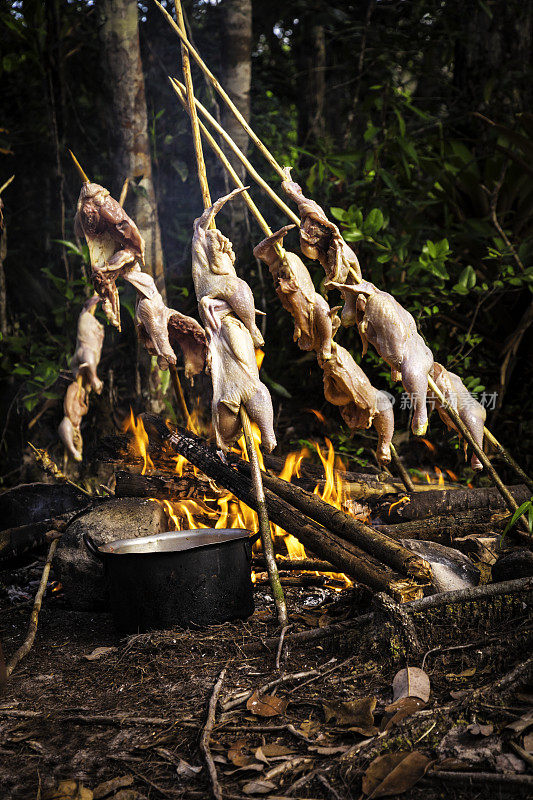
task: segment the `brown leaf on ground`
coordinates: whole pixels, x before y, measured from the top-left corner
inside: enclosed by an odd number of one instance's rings
[[[307,720],[300,725],[299,730],[303,735],[309,738],[315,737],[320,731],[320,724],[315,720]]]
[[[524,736],[523,743],[523,747],[525,751],[529,753],[533,753],[533,733],[529,733]]]
[[[120,789],[110,800],[146,800],[145,796],[136,790],[132,789]]]
[[[65,780],[60,782],[57,788],[47,791],[43,794],[43,800],[93,800],[93,792],[89,789],[83,786],[80,782]]]
[[[370,798],[376,798],[403,793],[412,788],[415,784],[425,773],[432,762],[423,754],[418,751],[404,752],[383,755],[374,759],[364,774],[362,786],[363,791]]]
[[[431,690],[429,677],[426,672],[419,668],[415,667],[408,667],[399,671],[395,676],[392,683],[393,693],[393,702],[406,697],[418,697],[426,703],[429,699]]]
[[[202,770],[203,766],[194,766],[190,764],[183,759],[179,758],[179,763],[177,764],[176,771],[179,776],[183,778],[193,778]]]
[[[472,668],[467,668],[459,673],[447,673],[445,677],[449,679],[461,678],[472,677],[477,671],[476,667],[470,667]]]
[[[471,723],[466,729],[468,733],[473,736],[490,736],[494,731],[494,725],[490,724],[485,725],[477,723]]]
[[[285,756],[290,756],[294,755],[294,751],[283,745],[272,743],[274,744],[266,744],[256,749],[255,754],[255,758],[259,761],[261,761],[266,764],[270,763],[269,759],[278,758]]]
[[[255,715],[263,717],[271,717],[283,714],[286,710],[288,704],[288,700],[274,695],[259,695],[257,689],[248,700],[246,704],[247,709]]]
[[[265,780],[255,780],[247,783],[243,786],[242,790],[245,794],[250,795],[263,795],[268,794],[274,789],[276,789],[276,786],[273,782]]]
[[[133,777],[130,775],[122,775],[124,776],[119,776],[101,783],[93,790],[93,796],[94,800],[100,800],[115,792],[120,789],[130,786],[133,782]]]
[[[328,704],[322,703],[325,716],[325,722],[335,721],[339,725],[346,725],[350,726],[349,730],[360,733],[365,736],[371,736],[378,732],[374,725],[373,712],[376,706],[377,701],[375,697],[367,697],[353,701],[349,701],[333,702]]]
[[[228,758],[236,767],[242,767],[247,765],[253,761],[248,752],[247,741],[244,739],[240,739],[232,744],[227,753]]]
[[[320,755],[336,755],[341,754],[347,752],[350,748],[350,746],[346,745],[344,746],[308,746],[308,750],[311,752],[315,752]]]
[[[385,708],[386,713],[381,723],[381,731],[388,730],[395,725],[399,725],[403,720],[425,707],[426,703],[419,697],[403,697]]]

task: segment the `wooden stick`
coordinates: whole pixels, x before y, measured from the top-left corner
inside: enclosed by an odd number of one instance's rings
[[[261,472],[249,417],[245,408],[241,405],[240,414],[251,471],[252,480],[257,507],[258,519],[263,551],[278,617],[278,622],[283,629],[288,623],[287,609],[276,563],[265,497]]]
[[[269,522],[256,447],[253,437],[249,416],[241,403],[240,414],[248,456],[252,471],[252,480],[257,507],[258,520],[264,554],[267,562],[267,569],[277,612],[279,624],[283,627],[287,625],[288,620],[285,600],[275,560]],[[193,136],[197,163],[198,174],[205,210],[211,206],[211,201],[204,161],[199,123],[196,110],[190,66],[190,62],[182,38],[182,50],[183,70],[187,92],[187,101]],[[180,0],[175,0],[176,12],[179,25],[176,29],[184,36],[186,43],[185,29]],[[214,229],[215,223],[213,216],[210,224]]]
[[[329,562],[316,559],[288,559],[276,558],[278,570],[283,571],[314,571],[335,573],[339,571]],[[266,560],[261,556],[257,556],[252,559],[252,568],[257,569],[266,569]]]
[[[7,187],[11,184],[15,177],[15,174],[13,174],[0,188],[0,195],[2,194]]]
[[[216,800],[222,800],[222,791],[219,783],[215,764],[210,749],[210,738],[214,727],[216,707],[221,689],[226,673],[226,667],[220,673],[216,682],[213,688],[209,703],[207,720],[202,732],[200,743],[200,747],[204,755],[211,783],[212,793]]]
[[[484,427],[484,434],[487,439],[494,447],[505,463],[516,472],[528,488],[533,492],[533,481],[517,463],[499,441],[494,436],[487,427]]]
[[[392,461],[404,484],[408,492],[413,492],[417,490],[409,474],[400,459],[395,447],[391,442],[390,446]]]
[[[119,206],[123,207],[127,194],[129,186],[129,177],[126,177],[123,184],[120,195],[119,202]]]
[[[7,678],[11,675],[14,669],[24,656],[28,654],[33,644],[37,632],[38,622],[38,618],[47,584],[52,561],[60,539],[55,539],[51,543],[43,570],[40,583],[36,594],[26,638],[24,642],[13,655],[7,665],[6,670]]]
[[[232,113],[242,126],[254,143],[282,180],[286,179],[283,170],[263,143],[254,132],[219,82],[201,58],[199,54],[188,40],[186,34],[176,23],[169,14],[157,0],[153,0],[166,19],[169,24],[178,35],[182,43],[196,62],[214,88],[222,98]]]
[[[300,225],[300,218],[292,210],[272,189],[261,176],[235,142],[224,129],[202,104],[195,97],[195,104],[202,115],[222,138],[235,155],[241,162],[251,176],[280,209],[299,227]],[[185,87],[178,81],[169,78],[170,82],[179,97],[178,89],[184,94]]]
[[[472,447],[475,453],[489,474],[494,484],[502,496],[507,506],[513,513],[517,510],[518,506],[515,500],[505,485],[504,485],[492,464],[482,449],[477,443],[466,426],[460,418],[456,410],[449,404],[431,376],[428,376],[428,384],[449,416],[452,420],[456,428],[465,439]],[[521,516],[521,521],[524,528],[529,534],[529,530],[525,516]]]
[[[89,178],[88,177],[82,168],[77,159],[71,150],[69,148],[69,152],[76,167],[79,173],[83,183],[87,183],[89,182]]]

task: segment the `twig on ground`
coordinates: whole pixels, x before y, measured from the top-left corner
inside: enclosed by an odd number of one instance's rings
[[[259,695],[261,695],[281,684],[314,676],[321,675],[321,668],[301,672],[284,675],[261,686],[257,691]],[[248,700],[256,690],[248,690],[224,701],[221,705],[221,709],[224,713],[240,705]],[[330,659],[323,667],[331,663]]]
[[[525,749],[521,747],[514,741],[510,741],[509,744],[510,746],[518,756],[528,764],[531,769],[533,766],[533,755],[525,750]]]
[[[32,611],[30,617],[30,621],[26,638],[24,642],[13,655],[6,667],[6,675],[9,677],[18,663],[28,654],[34,642],[37,631],[39,614],[47,584],[52,561],[60,539],[55,539],[51,543],[43,570],[40,583],[36,594]]]
[[[507,772],[501,774],[485,772],[455,772],[439,770],[434,770],[426,773],[424,780],[429,779],[433,780],[438,779],[453,783],[459,783],[464,786],[470,783],[486,783],[501,784],[506,786],[513,785],[519,785],[529,787],[533,787],[533,776],[521,774],[514,774]]]
[[[438,646],[430,649],[424,654],[421,665],[421,669],[424,670],[426,661],[429,655],[436,653],[443,653],[483,646],[492,642],[501,640],[501,636],[496,636],[492,637],[481,639],[461,645],[449,646]]]
[[[458,705],[466,705],[472,703],[482,696],[490,697],[497,693],[499,697],[513,690],[518,683],[522,681],[526,682],[530,678],[533,673],[533,655],[530,655],[528,658],[518,664],[511,670],[495,681],[480,687],[472,691],[464,698],[458,701]]]
[[[206,763],[211,783],[212,793],[216,800],[222,800],[222,791],[218,780],[216,768],[210,749],[210,738],[214,727],[216,707],[221,689],[226,673],[226,667],[224,667],[220,673],[214,686],[209,702],[207,719],[202,732],[200,743],[200,747],[204,756]]]
[[[331,795],[336,800],[342,800],[341,796],[338,793],[321,772],[317,772],[317,778]]]
[[[347,631],[353,630],[359,625],[372,622],[374,618],[374,614],[370,613],[354,618],[354,619],[332,624],[323,628],[315,628],[287,635],[285,639],[287,645],[304,643],[317,641],[341,634]],[[268,649],[275,647],[278,642],[278,637],[270,637],[259,643],[253,643],[245,647],[245,651],[254,651],[265,648]]]
[[[374,598],[374,604],[390,618],[399,630],[403,636],[406,649],[416,656],[421,655],[422,649],[413,620],[405,606],[397,603],[388,595],[384,593],[377,593]]]
[[[292,626],[290,625],[285,625],[282,629],[279,639],[278,649],[277,652],[275,664],[275,668],[279,671],[283,655],[285,636]],[[1,673],[0,675],[0,681],[1,679]]]

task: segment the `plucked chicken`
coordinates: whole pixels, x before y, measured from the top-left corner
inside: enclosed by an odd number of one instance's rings
[[[60,438],[69,454],[78,462],[82,460],[83,441],[80,428],[82,419],[88,412],[88,393],[83,386],[74,381],[69,386],[65,395],[63,406],[64,412],[64,416],[59,426],[58,431]]]
[[[273,411],[271,398],[265,385],[260,381],[254,347],[264,342],[255,322],[255,306],[252,293],[245,281],[237,277],[234,266],[235,258],[231,243],[219,230],[207,228],[225,202],[242,190],[237,190],[219,199],[194,222],[192,246],[193,276],[201,319],[205,327],[208,347],[207,368],[211,375],[213,389],[212,418],[218,447],[225,452],[235,441],[241,433],[240,408],[244,407],[261,432],[262,446],[269,452],[277,445],[273,427]]]
[[[309,272],[299,257],[294,253],[280,250],[276,245],[282,245],[284,236],[296,225],[287,225],[262,241],[253,249],[254,256],[260,259],[267,265],[274,280],[275,290],[283,306],[294,318],[294,340],[303,351],[315,350],[323,360],[331,357],[331,340],[339,323],[336,316],[332,314],[328,304],[323,297],[316,292]]]
[[[240,188],[219,199],[194,222],[192,248],[192,273],[201,316],[207,326],[206,317],[212,307],[211,300],[224,300],[232,311],[242,322],[251,335],[253,343],[257,348],[265,343],[260,331],[256,324],[255,319],[257,313],[252,292],[247,283],[237,276],[234,265],[235,257],[231,242],[217,229],[209,229],[210,223],[226,202],[245,190]],[[210,319],[211,330],[218,320],[216,316]]]
[[[475,442],[482,448],[486,415],[486,409],[476,400],[471,395],[458,375],[449,371],[439,363],[434,362],[432,377],[447,401],[457,413],[465,426],[470,432]],[[455,426],[436,396],[430,393],[427,399],[436,406],[439,416],[449,429],[456,430]],[[483,470],[483,465],[474,452],[471,458],[471,465],[474,470]],[[465,455],[467,446],[465,441]]]
[[[412,430],[415,435],[420,436],[426,432],[428,422],[426,404],[428,377],[434,364],[432,354],[417,330],[415,321],[411,314],[398,303],[392,295],[380,290],[368,281],[363,281],[358,284],[345,288],[356,296],[356,320],[363,346],[363,355],[367,352],[369,342],[373,345],[379,354],[391,367],[391,376],[394,381],[401,380],[413,408]]]
[[[339,407],[341,415],[350,430],[368,428],[373,424],[378,434],[377,458],[379,462],[385,464],[390,462],[391,458],[390,446],[394,432],[394,418],[392,404],[387,394],[374,388],[366,375],[345,348],[333,342],[331,348],[331,358],[325,359],[318,354],[318,362],[324,373],[324,395],[329,402]]]
[[[316,202],[305,197],[300,186],[290,178],[291,167],[284,168],[286,178],[282,183],[282,187],[287,195],[297,203],[301,220],[300,233],[300,246],[303,254],[311,259],[319,261],[325,271],[327,280],[324,284],[327,290],[334,284],[338,284],[345,303],[340,320],[345,327],[355,324],[355,298],[344,290],[344,284],[348,285],[361,280],[362,275],[357,256],[344,240],[338,227],[328,219],[324,211]]]
[[[85,302],[78,320],[76,348],[71,363],[71,368],[75,378],[81,375],[85,384],[90,386],[97,394],[101,393],[103,384],[96,374],[101,355],[104,338],[104,326],[94,317],[94,311],[101,298],[96,294]]]
[[[79,235],[84,234],[89,249],[92,272],[92,280],[95,289],[103,300],[103,309],[109,321],[120,331],[120,310],[116,281],[119,276],[126,273],[137,263],[144,265],[144,257],[145,243],[135,223],[126,213],[119,203],[111,197],[108,190],[98,184],[87,182],[82,185],[78,201],[75,219],[75,230]]]

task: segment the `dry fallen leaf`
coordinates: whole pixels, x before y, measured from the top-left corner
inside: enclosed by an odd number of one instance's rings
[[[315,752],[320,755],[334,755],[341,754],[347,752],[350,748],[350,746],[308,746],[308,750],[311,752]]]
[[[309,738],[312,738],[317,735],[320,731],[320,723],[314,720],[307,720],[300,725],[299,730],[303,735]]]
[[[392,683],[393,693],[393,703],[405,697],[415,697],[419,698],[426,703],[429,699],[431,690],[429,677],[426,672],[419,668],[415,667],[408,667],[399,671],[395,676]]]
[[[381,723],[381,730],[389,730],[392,726],[400,724],[403,720],[425,707],[426,703],[419,697],[403,697],[385,708],[386,713]]]
[[[375,697],[367,697],[355,701],[333,702],[329,704],[322,703],[325,716],[326,723],[335,720],[338,725],[349,725],[351,731],[360,733],[365,736],[370,736],[376,734],[377,730],[374,726],[374,721],[373,712],[376,706],[377,701]]]
[[[533,733],[529,733],[524,736],[523,743],[523,747],[525,751],[529,753],[533,753]]]
[[[270,759],[275,758],[279,758],[285,756],[290,756],[294,755],[294,751],[282,745],[273,743],[274,744],[266,744],[256,749],[255,754],[255,758],[259,761],[268,764]]]
[[[73,781],[65,780],[60,782],[57,788],[48,791],[43,794],[43,800],[93,800],[93,792],[85,787],[79,781]]]
[[[477,672],[476,667],[472,667],[466,669],[459,673],[447,673],[445,677],[449,679],[460,678],[471,677]]]
[[[253,760],[247,752],[245,752],[248,748],[246,739],[240,739],[231,745],[231,746],[227,753],[228,758],[235,766],[240,767],[246,766],[248,764]]]
[[[202,766],[194,766],[190,764],[183,759],[180,758],[177,766],[176,771],[179,776],[183,778],[193,778],[202,770]]]
[[[133,782],[133,777],[130,775],[122,775],[124,776],[119,776],[101,783],[93,790],[93,796],[94,800],[100,800],[115,792],[120,789],[130,786]]]
[[[274,789],[276,789],[276,786],[273,782],[265,780],[255,780],[247,783],[243,786],[242,790],[245,794],[250,795],[264,795],[270,793]]]
[[[118,648],[113,646],[107,647],[104,646],[96,648],[90,653],[83,656],[84,659],[88,661],[94,661],[98,660],[107,655],[118,650]]]
[[[133,789],[120,789],[110,800],[146,800],[145,796],[139,792]]]
[[[397,753],[380,756],[373,760],[363,776],[362,790],[370,798],[376,798],[403,793],[412,787],[425,773],[432,761],[418,751],[409,752],[405,751]]]
[[[466,729],[468,733],[473,736],[484,736],[486,737],[492,735],[494,728],[492,724],[485,725],[477,723],[473,723],[468,725]]]
[[[288,700],[274,695],[258,695],[257,689],[248,700],[246,704],[247,709],[257,716],[268,717],[276,716],[284,713],[288,704]]]

